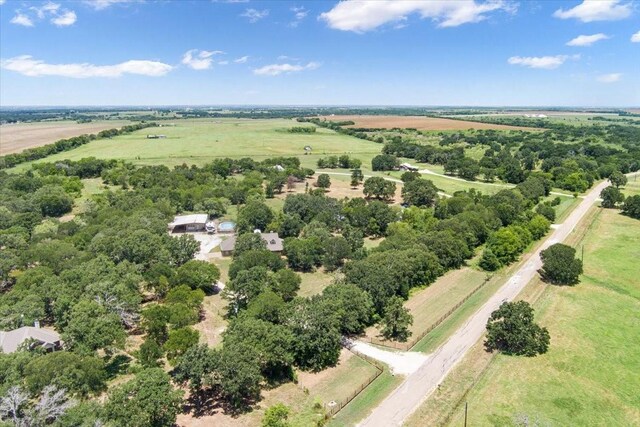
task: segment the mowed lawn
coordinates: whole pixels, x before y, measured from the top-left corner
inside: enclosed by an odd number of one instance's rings
[[[229,157],[233,158],[250,157],[257,161],[273,156],[305,156],[305,145],[312,147],[312,153],[306,163],[314,163],[322,155],[347,153],[352,155],[365,154],[372,156],[380,152],[381,145],[337,133],[320,127],[314,134],[289,133],[288,128],[302,125],[294,120],[280,119],[195,119],[191,120],[176,120],[172,123],[176,125],[145,129],[126,135],[95,141],[70,151],[57,154],[38,161],[53,161],[65,159],[77,160],[93,156],[99,158],[127,160],[137,164],[164,164],[170,166],[184,163],[202,165],[216,158]],[[167,136],[163,139],[147,139],[147,134],[160,134]],[[28,163],[17,168],[21,169],[27,167]]]
[[[615,210],[603,210],[596,219],[578,248],[585,247],[585,271],[580,284],[575,287],[562,287],[550,286],[535,306],[538,320],[549,329],[551,337],[550,351],[544,355],[533,358],[497,356],[476,387],[471,390],[466,399],[469,404],[469,426],[514,426],[514,417],[525,415],[532,421],[538,420],[539,425],[623,426],[640,425],[640,358],[639,354],[640,332],[640,285],[638,263],[640,256],[640,221],[622,216]],[[463,415],[460,407],[449,425],[461,425]]]

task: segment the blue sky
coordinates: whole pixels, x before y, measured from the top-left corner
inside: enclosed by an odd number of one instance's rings
[[[622,0],[513,2],[508,0],[418,1],[390,0],[362,1],[243,1],[239,0],[159,1],[112,0],[44,1],[0,0],[0,105],[218,105],[227,104],[318,105],[615,106],[640,106],[640,3]]]

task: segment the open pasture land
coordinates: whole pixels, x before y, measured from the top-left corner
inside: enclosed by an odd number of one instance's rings
[[[473,129],[519,130],[540,130],[538,129],[531,129],[513,126],[492,124],[442,118],[419,116],[372,115],[336,115],[321,117],[329,121],[353,121],[356,125],[346,126],[346,128],[412,128],[425,131],[455,131]]]
[[[28,123],[6,124],[0,126],[0,155],[22,152],[24,149],[38,147],[44,145],[53,143],[61,139],[64,139],[85,134],[95,134],[103,130],[118,128],[131,123],[129,121],[116,120],[112,121],[98,121],[86,123],[78,123],[74,121],[61,121]]]
[[[377,144],[337,133],[331,130],[320,128],[314,133],[290,133],[287,129],[300,125],[293,120],[281,119],[189,119],[174,121],[175,126],[146,129],[126,135],[91,142],[73,150],[47,157],[38,162],[47,162],[65,159],[77,160],[91,156],[107,159],[122,159],[138,164],[153,165],[162,164],[170,166],[184,163],[202,165],[214,159],[228,157],[233,158],[250,157],[257,161],[276,156],[298,156],[305,159],[305,163],[313,164],[323,155],[348,153],[356,158],[365,153],[371,157],[380,152],[381,147]],[[147,139],[147,134],[161,134],[167,137],[159,139]],[[305,156],[305,145],[312,148],[311,154]]]
[[[635,343],[640,342],[640,285],[637,279],[637,260],[640,255],[640,246],[634,243],[640,239],[640,222],[621,215],[615,210],[605,209],[598,214],[581,242],[571,241],[579,250],[584,244],[585,271],[581,283],[574,287],[560,287],[540,284],[537,279],[529,286],[546,287],[542,296],[535,305],[538,321],[550,330],[551,340],[549,353],[533,358],[497,355],[475,387],[471,389],[466,398],[469,404],[469,424],[479,426],[515,426],[514,417],[526,415],[531,422],[538,420],[539,425],[606,425],[627,426],[640,424],[640,398],[637,392],[640,387],[640,360]],[[464,415],[461,406],[451,420],[450,425],[461,425]],[[463,361],[459,369],[467,367],[468,361]]]

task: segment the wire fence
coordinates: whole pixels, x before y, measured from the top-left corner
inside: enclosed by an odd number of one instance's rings
[[[384,372],[384,365],[380,362],[370,357],[351,348],[346,347],[355,355],[371,365],[376,369],[375,373],[371,375],[362,383],[348,396],[338,401],[331,402],[330,404],[325,404],[325,419],[332,418],[354,399]]]
[[[382,340],[375,337],[365,337],[359,338],[359,340],[381,346],[398,350],[407,351],[411,350],[416,345],[428,334],[439,326],[459,308],[488,283],[492,276],[487,276],[483,282],[475,288],[454,306],[445,313],[426,329],[419,334],[414,336],[411,341],[405,342],[401,342]]]
[[[454,306],[444,314],[424,331],[418,335],[414,337],[412,341],[404,343],[389,341],[385,341],[372,337],[365,337],[359,339],[363,341],[390,348],[407,351],[412,348],[428,334],[443,323],[454,312],[467,301],[476,293],[485,286],[492,277],[488,275],[483,282],[475,288]],[[384,372],[384,365],[379,361],[348,346],[348,350],[358,357],[375,367],[376,372],[371,375],[351,393],[345,398],[324,405],[325,411],[325,419],[329,419],[334,417]]]

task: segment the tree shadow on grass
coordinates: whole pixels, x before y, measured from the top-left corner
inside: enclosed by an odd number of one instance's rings
[[[110,359],[105,359],[105,370],[109,379],[112,379],[119,375],[126,373],[129,367],[132,358],[124,354],[119,354],[114,356]]]
[[[198,418],[205,416],[211,416],[217,414],[224,414],[236,418],[241,415],[254,411],[258,400],[245,400],[234,405],[223,399],[219,393],[211,389],[204,389],[195,393],[191,393],[183,406],[183,413],[190,413],[193,417]]]

